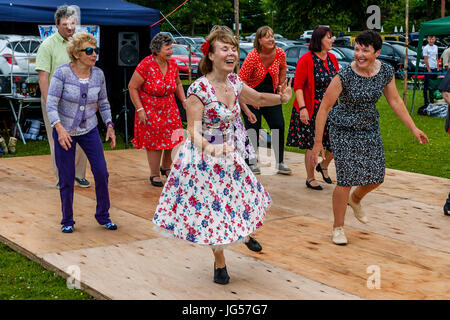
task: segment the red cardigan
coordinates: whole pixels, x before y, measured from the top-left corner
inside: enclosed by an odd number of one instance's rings
[[[303,94],[306,107],[309,114],[309,119],[311,120],[313,114],[314,108],[314,94],[315,90],[314,71],[313,58],[312,53],[313,52],[309,51],[301,56],[297,63],[294,82],[294,92],[300,89],[303,90]],[[328,56],[332,62],[337,72],[339,69],[339,65],[337,60],[334,54],[327,52]],[[294,106],[299,113],[299,106],[296,98],[293,106]]]

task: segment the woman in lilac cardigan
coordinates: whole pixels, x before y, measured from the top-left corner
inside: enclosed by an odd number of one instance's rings
[[[73,201],[75,170],[75,151],[77,142],[87,155],[94,176],[97,204],[95,216],[98,223],[105,226],[109,230],[116,230],[117,226],[111,222],[109,215],[110,204],[108,186],[108,173],[100,136],[97,127],[98,123],[96,113],[98,107],[103,121],[107,125],[106,141],[111,140],[111,148],[115,147],[116,141],[106,89],[104,75],[101,69],[95,67],[98,51],[95,38],[87,33],[81,32],[74,35],[67,47],[71,62],[60,66],[56,69],[50,83],[47,101],[47,115],[52,126],[55,145],[55,160],[59,171],[60,193],[62,208],[62,232],[71,234],[74,230],[73,209]]]

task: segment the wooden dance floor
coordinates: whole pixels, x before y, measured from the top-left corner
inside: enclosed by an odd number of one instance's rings
[[[262,167],[262,174],[258,178],[272,195],[273,203],[266,216],[265,224],[255,235],[264,248],[260,253],[250,252],[243,243],[225,251],[231,281],[227,286],[213,284],[213,255],[208,248],[196,246],[184,241],[167,238],[153,230],[152,218],[161,190],[150,185],[147,161],[144,151],[121,150],[106,152],[110,177],[111,217],[120,228],[116,231],[108,231],[97,224],[94,218],[95,206],[95,191],[93,187],[86,189],[77,188],[74,196],[75,230],[73,234],[61,234],[59,223],[61,219],[59,193],[56,189],[49,156],[40,156],[0,159],[0,240],[19,252],[66,277],[74,274],[72,270],[78,270],[82,288],[98,298],[111,299],[388,299],[450,299],[450,218],[443,215],[442,207],[450,189],[450,180],[388,169],[384,185],[365,198],[363,204],[370,221],[365,226],[356,220],[351,209],[347,210],[346,224],[347,246],[336,246],[331,242],[332,220],[331,197],[334,186],[323,183],[324,191],[314,191],[305,187],[304,155],[287,152],[285,161],[295,173],[291,176],[271,175],[271,167]],[[330,174],[334,181],[334,167],[330,167]],[[86,178],[93,182],[91,171]],[[269,163],[266,155],[262,163]]]

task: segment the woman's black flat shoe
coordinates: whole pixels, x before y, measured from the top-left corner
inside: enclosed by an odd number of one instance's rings
[[[214,282],[220,284],[224,285],[228,283],[230,279],[226,269],[226,265],[224,268],[217,268],[216,270],[215,264],[214,262]]]
[[[160,166],[160,170],[161,174],[167,177],[168,177],[169,173],[170,175],[171,168],[167,169],[162,169]]]
[[[323,179],[326,183],[331,184],[332,184],[332,181],[330,177],[325,177],[323,170],[328,170],[326,169],[322,169],[322,168],[319,163],[316,167],[316,171],[322,174]]]
[[[245,243],[249,250],[256,252],[260,252],[262,249],[262,247],[257,240],[251,237],[248,238],[250,239],[246,242]]]
[[[150,179],[151,184],[154,186],[158,187],[162,187],[165,185],[160,181],[154,181],[154,178],[158,177],[159,178],[161,177],[157,176],[151,176]]]
[[[309,188],[316,190],[323,190],[322,186],[318,185],[319,186],[313,186],[309,183],[311,182],[315,180],[316,179],[311,179],[310,181],[306,181],[306,186]]]

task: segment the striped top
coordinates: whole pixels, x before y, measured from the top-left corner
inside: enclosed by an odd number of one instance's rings
[[[71,136],[75,136],[82,135],[87,133],[98,125],[97,115],[96,117],[97,106],[103,121],[105,124],[111,121],[111,112],[106,89],[105,78],[103,72],[100,68],[94,66],[91,70],[91,74],[88,81],[80,81],[80,79],[73,71],[69,63],[57,67],[51,80],[47,100],[47,113],[49,121],[52,127],[59,121]]]

